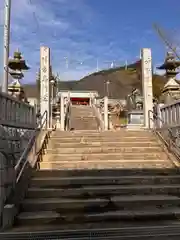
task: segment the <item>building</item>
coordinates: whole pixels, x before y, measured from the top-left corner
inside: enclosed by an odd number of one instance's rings
[[[70,99],[72,103],[72,104],[89,105],[90,103],[90,99],[93,98],[97,98],[99,95],[97,91],[60,91],[58,94],[59,99],[60,97],[69,98],[70,96]]]

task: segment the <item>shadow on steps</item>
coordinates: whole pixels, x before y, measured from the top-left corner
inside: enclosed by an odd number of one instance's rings
[[[113,227],[113,223],[120,228],[131,225],[148,226],[146,227],[169,223],[171,227],[172,221],[179,225],[178,219],[180,216],[180,176],[178,168],[175,169],[109,169],[91,170],[87,169],[83,170],[42,170],[34,172],[33,177],[25,198],[22,202],[19,215],[17,216],[14,230],[22,229],[27,226],[32,230],[37,229],[37,225],[41,228],[54,226],[54,229],[88,229]]]

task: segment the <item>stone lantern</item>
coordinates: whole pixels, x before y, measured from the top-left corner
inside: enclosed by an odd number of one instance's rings
[[[177,70],[180,65],[180,61],[177,61],[173,53],[169,53],[169,51],[166,56],[165,62],[159,67],[158,68],[158,69],[163,70],[165,70],[165,75],[167,78],[167,82],[162,90],[162,93],[160,97],[160,101],[166,104],[171,103],[171,102],[180,98],[180,86],[177,82],[176,80],[176,76],[179,72]]]
[[[20,51],[19,53],[18,49],[15,53],[14,51],[14,55],[12,59],[9,59],[8,66],[10,75],[12,76],[13,80],[9,85],[8,88],[8,93],[14,97],[16,97],[18,100],[27,102],[27,100],[22,86],[20,82],[20,81],[24,76],[23,71],[25,70],[29,70],[29,68],[26,64],[25,60],[22,59],[22,56]]]

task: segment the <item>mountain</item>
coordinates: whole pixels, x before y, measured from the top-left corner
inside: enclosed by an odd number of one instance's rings
[[[58,86],[59,90],[72,90],[76,91],[81,90],[93,90],[98,91],[101,97],[105,96],[107,93],[107,84],[105,84],[109,81],[108,87],[109,97],[114,98],[118,98],[123,99],[135,88],[142,90],[142,85],[140,80],[138,76],[138,71],[135,70],[137,69],[128,69],[126,70],[122,68],[116,68],[114,69],[105,70],[98,72],[97,72],[85,77],[78,81],[64,82],[59,82]],[[162,89],[167,81],[168,80],[164,77],[157,75],[153,75],[153,91],[154,97],[159,97],[160,94]]]
[[[59,91],[64,90],[77,91],[81,91],[85,90],[90,91],[98,91],[101,98],[107,95],[107,90],[109,93],[109,98],[115,98],[124,99],[135,88],[142,90],[142,85],[140,80],[138,76],[141,70],[140,63],[142,62],[138,61],[126,67],[125,66],[104,70],[97,72],[91,74],[85,77],[78,81],[58,81],[58,87]],[[154,97],[158,98],[161,93],[161,91],[167,81],[165,77],[157,75],[153,75],[153,93]],[[36,91],[32,90],[38,87],[35,85],[25,85],[25,91],[30,98],[30,91],[34,95]],[[109,81],[108,88],[106,83]]]

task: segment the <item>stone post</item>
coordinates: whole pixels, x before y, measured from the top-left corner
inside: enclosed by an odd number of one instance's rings
[[[104,130],[107,131],[108,129],[108,98],[106,95],[104,98]]]
[[[60,120],[60,108],[59,104],[58,104],[55,115],[56,115],[55,119],[56,117],[56,127],[57,129],[61,129]]]
[[[68,102],[70,102],[71,98],[71,94],[69,90],[68,92]]]
[[[50,128],[50,50],[48,47],[42,46],[40,49],[40,110],[42,116],[46,110],[47,112],[47,128]]]
[[[147,128],[153,128],[153,120],[149,121],[149,117],[151,119],[153,119],[153,112],[152,114],[153,108],[153,102],[152,83],[152,64],[151,49],[147,48],[143,48],[141,51],[141,55],[142,73],[142,84],[144,103],[143,101],[144,119],[144,127]]]
[[[60,105],[61,103],[61,108],[60,112],[61,116],[60,118],[61,124],[61,130],[64,131],[65,129],[63,128],[65,128],[64,124],[65,118],[64,105],[64,97],[65,96],[61,95],[61,101]]]
[[[165,104],[157,104],[157,128],[161,128],[163,124],[163,120],[161,111],[161,107]]]
[[[92,93],[90,91],[90,99],[89,104],[91,107],[93,102],[92,101]]]

